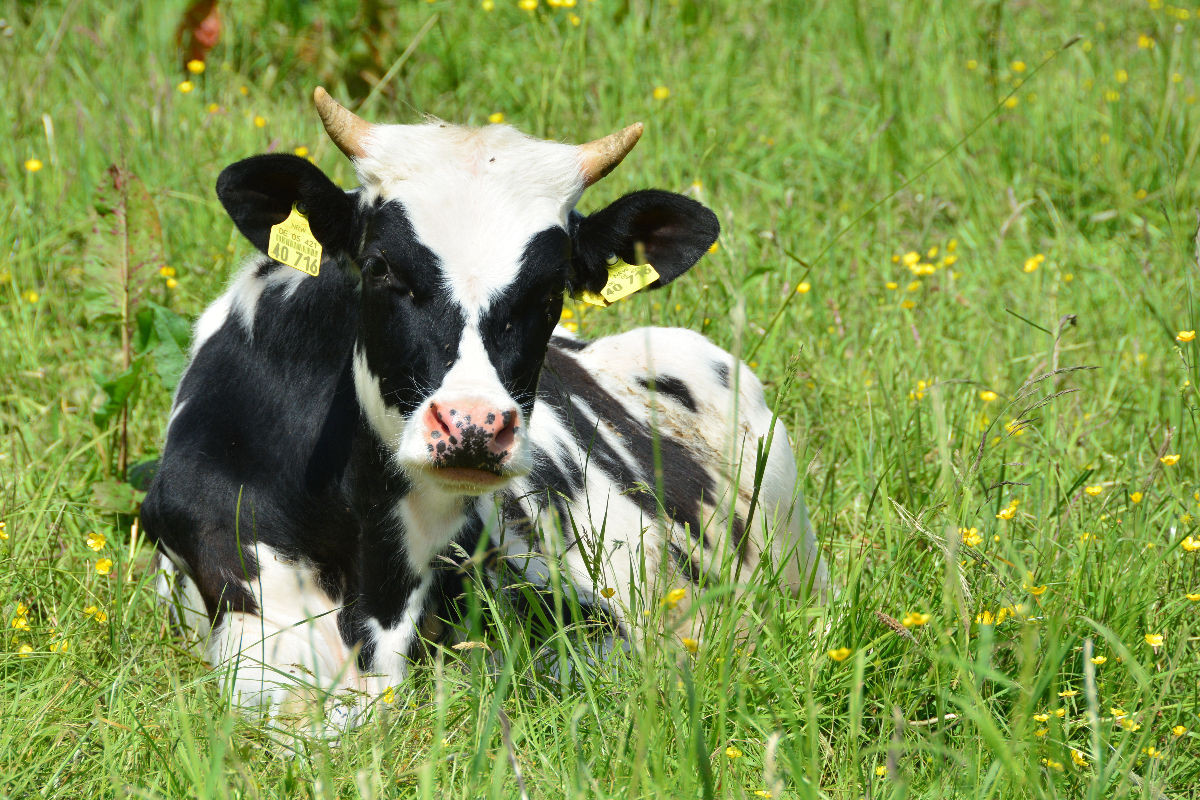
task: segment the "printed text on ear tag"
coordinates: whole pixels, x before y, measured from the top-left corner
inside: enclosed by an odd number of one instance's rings
[[[312,276],[317,276],[319,273],[322,250],[321,244],[313,236],[307,219],[294,204],[288,217],[282,222],[271,227],[268,245],[268,255],[278,261]]]
[[[600,292],[583,291],[580,295],[580,299],[594,305],[605,307],[644,288],[659,279],[659,275],[651,264],[632,265],[618,260],[608,267],[608,281]]]

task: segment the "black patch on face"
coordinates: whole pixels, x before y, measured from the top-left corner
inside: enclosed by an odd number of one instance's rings
[[[663,376],[657,376],[652,379],[638,378],[638,382],[642,387],[654,392],[671,397],[691,412],[696,412],[697,408],[694,400],[686,384],[678,378]]]
[[[566,280],[570,243],[566,230],[552,227],[537,234],[526,244],[519,271],[515,279],[499,296],[495,297],[479,322],[479,329],[485,349],[502,385],[519,404],[526,416],[532,411],[539,377],[553,329],[560,317]]]
[[[358,337],[371,373],[379,378],[382,395],[386,403],[406,415],[413,413],[439,385],[458,357],[458,348],[465,322],[460,309],[442,285],[443,275],[438,257],[419,241],[402,206],[391,201],[378,206],[368,217],[365,242],[360,262],[362,269],[362,314]]]
[[[726,362],[714,362],[712,366],[718,381],[722,387],[728,389],[730,386],[730,365]]]
[[[588,450],[590,463],[601,468],[622,490],[641,483],[653,488],[655,484],[654,463],[655,435],[643,422],[629,415],[618,401],[598,384],[574,358],[553,348],[547,356],[541,397],[557,409],[583,449]],[[657,443],[662,466],[662,505],[669,517],[677,523],[689,525],[692,536],[708,544],[703,534],[701,519],[701,497],[714,495],[715,487],[711,476],[681,443],[669,437],[659,436]],[[634,461],[632,470],[575,404],[582,403],[597,417],[611,425]],[[626,494],[648,517],[659,516],[658,502],[649,492],[636,491]]]

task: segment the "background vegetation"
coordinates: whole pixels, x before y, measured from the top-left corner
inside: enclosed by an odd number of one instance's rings
[[[1196,227],[1200,198],[1200,7],[1152,2],[852,2],[607,0],[378,2],[261,0],[222,5],[221,37],[200,74],[186,72],[173,38],[185,4],[93,1],[3,5],[0,41],[0,419],[1,796],[508,797],[520,792],[514,762],[530,797],[1185,797],[1200,783],[1197,618],[1200,607],[1200,459],[1197,455]],[[222,166],[255,152],[301,148],[347,186],[353,173],[322,132],[308,97],[318,82],[377,121],[415,121],[421,113],[481,125],[495,114],[535,135],[581,142],[641,118],[648,134],[623,166],[584,198],[585,210],[644,185],[695,193],[722,217],[721,248],[672,289],[567,319],[589,337],[649,322],[698,328],[752,362],[793,434],[810,504],[841,595],[825,608],[800,608],[764,585],[749,642],[715,632],[693,656],[671,646],[608,663],[566,687],[532,673],[501,638],[499,659],[454,658],[429,664],[395,694],[385,719],[335,741],[288,739],[230,711],[205,665],[180,650],[150,589],[149,549],[131,525],[136,495],[121,478],[124,440],[132,475],[158,450],[190,320],[217,295],[249,248],[222,213],[211,188]]]

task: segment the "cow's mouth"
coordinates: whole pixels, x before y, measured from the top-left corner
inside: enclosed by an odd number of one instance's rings
[[[502,487],[512,477],[492,470],[472,467],[438,467],[434,466],[423,471],[446,489],[469,494],[482,494],[495,491]]]

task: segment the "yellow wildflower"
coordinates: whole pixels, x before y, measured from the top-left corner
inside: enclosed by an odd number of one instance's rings
[[[1195,593],[1186,593],[1185,596],[1186,599],[1193,602],[1200,602],[1200,592]]]
[[[979,393],[980,400],[986,403],[990,403],[996,400],[998,397],[997,393],[991,390],[984,390]]]
[[[1083,767],[1087,766],[1089,763],[1083,755],[1081,751],[1071,748],[1070,752],[1072,761],[1076,766]]]
[[[59,652],[66,653],[69,648],[69,641],[65,640],[52,642],[49,646],[50,652]]]
[[[853,653],[852,649],[845,647],[841,647],[827,651],[827,655],[835,661],[840,662],[848,658]]]
[[[770,791],[762,790],[757,790],[753,793],[756,797],[767,798],[768,800],[773,797],[772,793]]]
[[[1110,713],[1115,719],[1119,720],[1127,716],[1127,712],[1123,709],[1119,707],[1110,707]]]
[[[1095,656],[1090,659],[1091,663],[1098,666],[1104,664],[1107,660],[1107,656]]]
[[[1046,736],[1049,732],[1048,728],[1040,728],[1034,731],[1035,737],[1041,738]]]
[[[102,558],[95,563],[95,570],[98,574],[103,575],[109,574],[112,568],[113,564],[112,560],[108,558]]]
[[[652,95],[655,100],[661,101],[667,99],[670,95],[670,89],[662,84],[654,88]]]
[[[615,593],[615,588],[607,587],[602,589],[600,593],[602,597],[606,599],[610,599]]]
[[[98,552],[104,548],[106,544],[106,539],[103,534],[96,532],[92,532],[87,535],[86,540],[87,547],[94,551]]]
[[[482,0],[481,6],[483,10],[489,12],[494,10],[495,6],[495,0]]]
[[[1006,432],[1014,437],[1018,437],[1024,435],[1025,431],[1019,420],[1015,419],[1011,419],[1005,426]]]
[[[1195,552],[1196,550],[1200,550],[1200,540],[1190,535],[1181,540],[1181,548],[1187,552]]]
[[[178,285],[178,280],[174,278],[169,278],[165,283],[166,288],[171,289],[175,289]]]
[[[994,615],[989,610],[984,610],[977,615],[975,622],[982,625],[993,625],[995,621]]]
[[[1153,49],[1156,44],[1155,40],[1151,37],[1145,34],[1139,34],[1137,41],[1137,45],[1139,49]]]
[[[884,777],[887,773],[887,769],[886,765],[878,765],[875,769],[875,773],[877,777]]]
[[[1130,718],[1126,717],[1120,720],[1120,726],[1125,730],[1129,732],[1135,732],[1141,729],[1141,724]]]
[[[1027,273],[1031,273],[1037,270],[1045,260],[1044,254],[1039,253],[1025,260],[1023,267],[1023,271]]]
[[[395,699],[395,693],[393,687],[388,686],[382,696],[382,702],[389,705],[394,703]]]
[[[1153,746],[1150,746],[1142,750],[1148,757],[1158,759],[1162,758],[1162,751]]]
[[[258,115],[253,116],[253,122],[254,126],[258,128],[262,128],[266,126],[267,121],[264,116]]]
[[[1098,541],[1098,537],[1094,533],[1088,532],[1083,532],[1079,538],[1081,543],[1088,544],[1086,543]]]
[[[1065,717],[1066,713],[1066,708],[1058,708],[1053,711],[1054,716],[1061,719]]]
[[[797,286],[795,291],[800,294],[804,294],[808,293],[811,289],[811,284],[807,281],[801,281]]]
[[[1012,109],[1016,107],[1019,103],[1019,99],[1015,96],[1011,96],[1006,99],[1003,104],[1005,108]]]
[[[1144,497],[1143,493],[1139,491],[1134,491],[1136,492],[1131,493],[1129,497],[1130,501],[1135,504],[1140,503]]]
[[[975,59],[968,59],[966,63],[966,68],[973,71],[978,68],[978,61]]]
[[[894,281],[889,281],[885,283],[885,288],[889,290],[896,290],[898,287],[898,283]]]
[[[0,540],[8,540],[9,536],[6,529],[7,526],[5,521],[0,521]]]
[[[174,267],[163,265],[159,270],[160,276],[165,278],[176,277],[176,270]]]
[[[18,652],[19,656],[23,658],[27,657],[33,652],[33,648],[28,644],[23,644],[19,647]]]
[[[488,117],[488,122],[492,124],[502,124],[505,120],[505,116],[503,112],[497,112],[499,111],[491,113]]]
[[[1179,330],[1175,337],[1178,342],[1185,343],[1193,341],[1196,337],[1196,330]]]
[[[682,637],[682,645],[692,654],[696,654],[698,650],[698,640],[688,637]]]
[[[572,13],[568,15],[568,19],[571,25],[576,27],[580,26],[582,20],[580,16],[576,14]]]
[[[1044,594],[1047,590],[1047,585],[1033,586],[1027,584],[1023,586],[1031,595],[1038,597]]]
[[[214,102],[212,102],[207,105],[206,109],[209,114],[214,114],[220,111],[220,105]]]
[[[1087,495],[1094,497],[1101,495],[1104,491],[1104,487],[1098,484],[1096,485],[1092,485],[1086,486],[1084,490]]]
[[[1046,722],[1050,719],[1050,715],[1047,713],[1039,713],[1034,715],[1034,720],[1042,723]]]
[[[179,92],[185,94],[189,93],[193,91],[195,87],[192,81],[186,80],[178,84],[177,88]]]
[[[1008,521],[1014,518],[1016,511],[1016,506],[1012,504],[1002,509],[995,515],[997,519]]]
[[[1147,633],[1144,637],[1146,643],[1151,646],[1156,648],[1162,646],[1164,643],[1164,634],[1157,634]]]
[[[1013,72],[1020,73],[1024,72],[1027,68],[1025,62],[1019,60],[1015,60],[1010,63],[1010,68]]]
[[[205,70],[206,66],[204,61],[197,59],[192,59],[187,62],[186,67],[189,72],[196,75],[202,74]]]
[[[16,630],[21,631],[29,631],[30,629],[28,618],[22,614],[14,617],[11,621],[11,627]]]
[[[1175,725],[1171,730],[1172,734],[1176,737],[1181,737],[1186,734],[1188,729],[1182,725]]]
[[[909,299],[904,299],[900,304],[901,309],[909,310],[915,308],[915,302]]]
[[[21,296],[29,303],[33,304],[37,303],[40,298],[39,292],[32,290],[27,290]]]
[[[1059,692],[1058,695],[1061,698],[1070,698],[1076,696],[1079,692],[1073,689],[1069,689]]]
[[[301,145],[293,148],[293,154],[299,157],[307,157],[309,154],[309,150],[305,145]]]
[[[674,609],[680,601],[682,601],[686,595],[686,589],[682,588],[677,588],[668,592],[661,603],[669,608]]]
[[[903,627],[916,627],[925,625],[930,621],[931,615],[927,613],[915,612],[911,611],[906,613],[902,621]]]
[[[1180,458],[1180,454],[1169,454],[1163,455],[1160,459],[1161,463],[1167,466],[1173,466],[1177,464]]]
[[[40,171],[44,165],[42,161],[36,158],[29,158],[24,163],[24,167],[28,172],[33,173]]]
[[[970,528],[960,528],[959,532],[962,538],[963,543],[968,546],[976,547],[983,542],[983,537],[978,533],[978,528],[972,527]]]
[[[1064,765],[1060,762],[1046,758],[1043,758],[1041,761],[1046,767],[1060,772],[1064,770]]]
[[[743,756],[743,752],[735,746],[731,745],[724,750],[726,756],[731,759],[736,759]]]
[[[1127,83],[1129,78],[1127,70],[1123,69],[1118,69],[1115,73],[1115,78],[1118,84],[1122,84]]]
[[[536,10],[539,4],[538,0],[519,0],[518,6],[523,10],[530,11]]]

